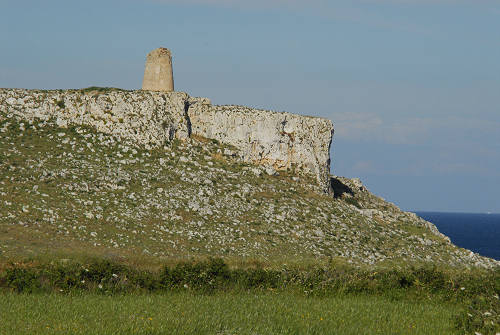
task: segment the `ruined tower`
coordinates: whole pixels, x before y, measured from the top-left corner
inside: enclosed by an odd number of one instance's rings
[[[173,91],[174,89],[171,52],[166,48],[158,48],[148,53],[146,62],[142,87],[143,90],[162,91]]]

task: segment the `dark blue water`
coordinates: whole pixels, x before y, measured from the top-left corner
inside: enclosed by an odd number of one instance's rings
[[[481,254],[481,255],[500,260],[500,214],[455,213],[435,212],[414,212],[418,215],[426,220],[431,222],[436,225],[440,232],[448,236],[454,244]]]

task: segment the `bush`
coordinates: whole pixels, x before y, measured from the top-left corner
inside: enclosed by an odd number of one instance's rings
[[[7,286],[13,289],[17,292],[22,293],[32,293],[36,291],[40,288],[39,282],[37,280],[37,276],[35,272],[31,269],[17,268],[7,269],[5,279]]]
[[[123,90],[118,88],[110,87],[102,87],[93,86],[85,88],[79,90],[84,93],[94,92],[105,93],[115,91],[125,91]]]
[[[255,269],[247,269],[233,270],[232,275],[233,281],[237,287],[244,289],[253,289],[276,288],[280,285],[278,284],[283,281],[282,277],[278,271],[272,270],[268,270],[260,268]]]
[[[56,103],[56,104],[59,108],[63,109],[65,108],[65,104],[64,100],[58,100]]]
[[[172,288],[187,287],[195,289],[206,290],[220,289],[229,283],[230,275],[230,271],[227,265],[222,259],[217,259],[211,258],[207,261],[195,262],[185,262],[177,264],[174,268],[164,267],[160,276],[161,287],[166,288]]]

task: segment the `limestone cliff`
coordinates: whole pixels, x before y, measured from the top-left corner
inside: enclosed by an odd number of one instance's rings
[[[282,113],[253,109],[241,106],[214,106],[207,104],[196,105],[200,103],[199,100],[189,106],[188,112],[192,125],[192,133],[217,140],[237,147],[245,160],[258,164],[269,165],[278,170],[296,169],[310,171],[316,175],[320,184],[327,185],[330,166],[329,150],[333,133],[333,126],[330,120],[287,113]]]
[[[159,146],[174,139],[186,139],[194,134],[219,141],[236,147],[242,160],[272,167],[277,170],[295,169],[313,173],[326,191],[329,187],[328,178],[330,166],[329,150],[333,133],[332,121],[326,119],[254,109],[238,106],[213,106],[207,98],[193,98],[182,92],[164,92],[105,90],[69,90],[43,91],[16,89],[0,89],[0,111],[6,114],[29,120],[37,119],[44,120],[55,119],[58,126],[85,125],[95,127],[98,131],[152,147]]]

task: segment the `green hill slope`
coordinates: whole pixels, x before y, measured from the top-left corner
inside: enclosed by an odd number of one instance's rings
[[[5,262],[23,257],[51,257],[102,256],[123,259],[133,263],[157,264],[195,257],[220,256],[234,263],[243,264],[258,261],[268,264],[324,262],[334,259],[356,264],[383,264],[426,262],[459,266],[497,267],[499,263],[454,246],[429,223],[369,193],[359,181],[342,178],[332,179],[336,197],[323,193],[311,176],[298,176],[292,171],[281,174],[237,161],[234,149],[200,137],[181,142],[175,140],[160,148],[150,149],[80,126],[59,129],[52,121],[31,123],[5,114],[0,115],[0,260]]]

